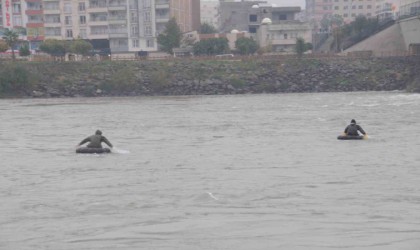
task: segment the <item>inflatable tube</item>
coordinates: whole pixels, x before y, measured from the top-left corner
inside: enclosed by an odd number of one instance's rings
[[[364,136],[345,136],[341,135],[336,138],[339,140],[360,140],[364,139]]]
[[[112,151],[108,148],[95,148],[81,147],[76,149],[76,153],[93,154],[112,153],[110,152]]]

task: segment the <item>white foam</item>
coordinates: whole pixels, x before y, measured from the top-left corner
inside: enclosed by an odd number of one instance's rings
[[[130,154],[130,151],[122,149],[121,149],[114,147],[111,149],[112,153],[123,154]]]

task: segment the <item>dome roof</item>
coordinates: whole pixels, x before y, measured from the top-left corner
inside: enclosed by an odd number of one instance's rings
[[[239,33],[239,31],[235,29],[233,29],[233,31],[232,29],[230,33],[235,34]]]
[[[269,18],[264,18],[261,23],[262,24],[271,24],[272,22],[273,21]]]
[[[259,5],[255,4],[257,5],[252,5],[252,8],[259,8]]]

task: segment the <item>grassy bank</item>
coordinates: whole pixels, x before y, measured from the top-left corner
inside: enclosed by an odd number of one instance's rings
[[[273,59],[251,59],[235,61],[223,61],[211,60],[201,61],[195,60],[155,61],[114,61],[92,62],[22,62],[0,61],[0,97],[37,97],[114,96],[163,95],[224,94],[299,92],[363,91],[368,90],[404,90],[416,92],[420,92],[419,74],[420,62],[420,57],[405,57],[399,58],[365,59],[331,58],[327,59],[285,59],[281,60]]]

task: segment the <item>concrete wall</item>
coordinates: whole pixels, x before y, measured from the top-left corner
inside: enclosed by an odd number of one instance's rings
[[[401,53],[408,53],[409,48],[410,44],[416,44],[420,43],[420,17],[413,17],[408,19],[403,20],[396,23],[392,26],[347,49],[344,52],[364,51],[371,50],[375,56],[391,55]]]
[[[416,16],[418,17],[414,17],[400,21],[399,23],[405,44],[407,51],[408,49],[410,44],[419,44],[420,42],[420,16]]]

